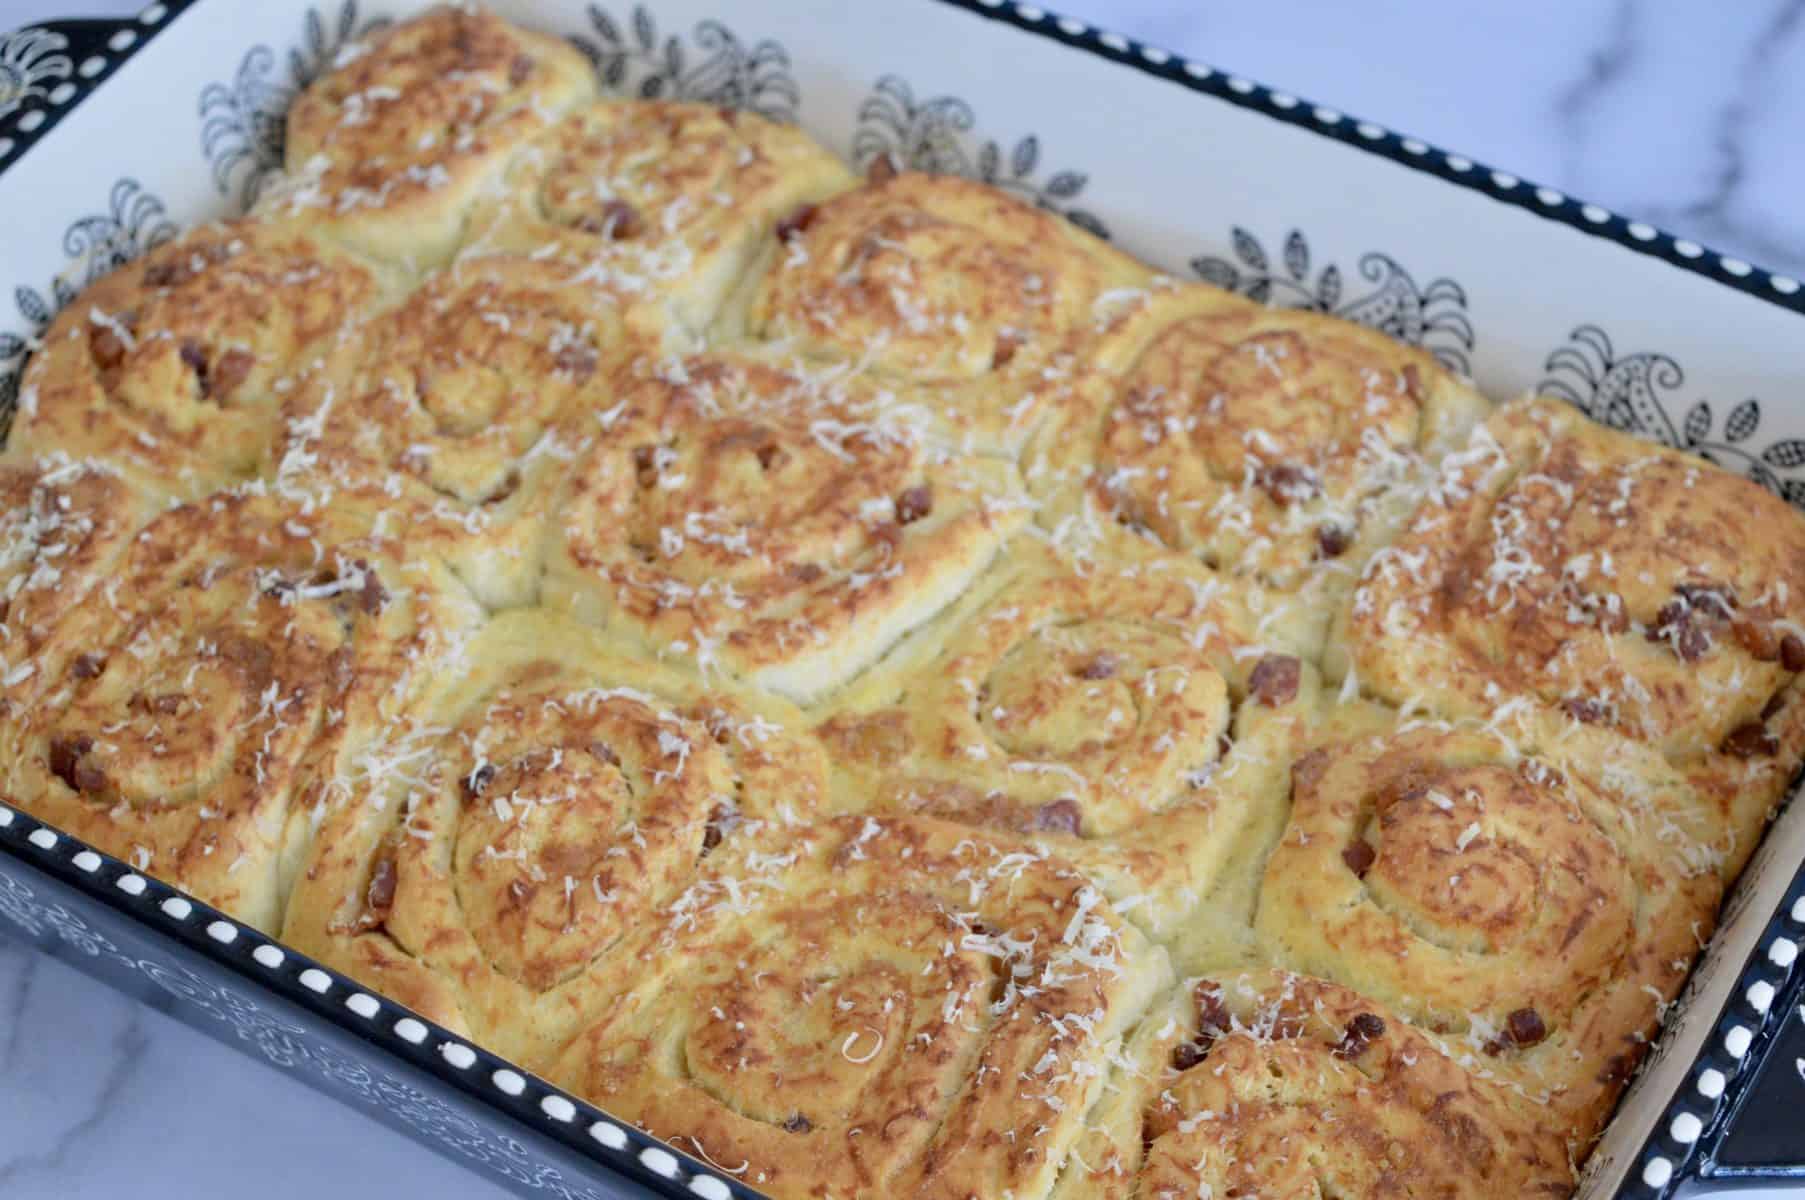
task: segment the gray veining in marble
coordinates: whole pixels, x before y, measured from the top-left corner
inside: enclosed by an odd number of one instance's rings
[[[1530,0],[1508,5],[1463,5],[1441,0],[1267,0],[1259,4],[1201,4],[1193,0],[1067,0],[1060,6],[1081,17],[1391,126],[1783,272],[1805,275],[1805,0],[1749,0],[1709,5],[1690,0]],[[389,1199],[398,1195],[498,1197],[495,1188],[289,1080],[0,937],[0,1195],[16,1200],[128,1196]],[[49,16],[129,11],[119,0],[0,0],[0,27]]]

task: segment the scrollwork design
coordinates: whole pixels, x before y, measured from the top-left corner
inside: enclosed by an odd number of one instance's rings
[[[1357,264],[1358,275],[1372,286],[1357,295],[1348,296],[1343,270],[1333,262],[1314,270],[1307,237],[1297,229],[1287,233],[1276,262],[1252,233],[1236,225],[1230,235],[1232,258],[1202,255],[1190,260],[1193,271],[1206,282],[1260,302],[1318,311],[1372,327],[1398,340],[1430,351],[1445,367],[1464,375],[1469,373],[1469,358],[1477,337],[1468,314],[1466,289],[1449,277],[1437,277],[1422,286],[1394,257],[1377,251],[1362,255]]]
[[[48,95],[51,81],[69,79],[74,70],[73,60],[65,51],[69,48],[68,37],[53,30],[31,27],[0,35],[0,119],[22,108],[31,99]]]
[[[304,19],[302,40],[287,52],[287,78],[279,74],[277,53],[267,45],[254,46],[243,56],[231,81],[208,84],[200,93],[201,144],[218,190],[248,210],[284,161],[286,112],[294,97],[323,72],[336,65],[353,41],[388,23],[386,17],[360,21],[357,0],[342,0],[334,14],[325,17],[319,8],[310,9]]]
[[[693,48],[677,35],[661,37],[650,9],[637,4],[624,22],[593,3],[586,9],[591,29],[570,39],[593,61],[603,85],[612,92],[650,99],[693,101],[752,111],[771,120],[795,123],[801,91],[790,71],[791,61],[786,49],[772,39],[746,42],[717,20],[703,20],[693,29]]]
[[[26,359],[55,314],[91,283],[151,249],[174,237],[177,230],[162,201],[131,178],[121,178],[111,186],[107,211],[80,216],[66,228],[61,244],[70,261],[43,292],[22,284],[14,287],[14,302],[20,317],[12,330],[0,330],[0,430],[10,424]]]
[[[1599,423],[1696,453],[1728,470],[1736,471],[1805,508],[1805,475],[1785,475],[1805,466],[1805,438],[1785,437],[1763,444],[1756,436],[1764,416],[1759,398],[1747,397],[1719,412],[1708,397],[1697,397],[1676,422],[1686,376],[1680,364],[1668,354],[1647,351],[1619,354],[1603,328],[1587,323],[1572,330],[1568,344],[1553,351],[1545,361],[1540,390],[1571,403]]]
[[[1006,152],[1000,141],[986,137],[970,147],[968,134],[977,126],[975,111],[966,100],[950,96],[917,98],[906,81],[895,75],[882,77],[860,106],[853,144],[853,161],[862,168],[886,154],[897,164],[912,170],[970,178],[1009,191],[1041,207],[1059,213],[1096,236],[1109,238],[1108,230],[1096,215],[1072,204],[1089,182],[1086,173],[1062,169],[1040,180],[1041,150],[1039,138],[1031,133],[1017,140]]]

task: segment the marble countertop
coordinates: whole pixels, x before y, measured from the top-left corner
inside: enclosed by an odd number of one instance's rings
[[[1805,160],[1796,143],[1805,121],[1805,0],[1751,0],[1709,7],[1676,0],[1551,0],[1452,8],[1443,0],[1390,0],[1362,6],[1331,0],[1271,0],[1255,5],[1203,5],[1190,0],[1056,0],[1054,7],[1469,154],[1499,167],[1651,222],[1776,271],[1805,276]],[[0,1194],[16,1200],[133,1195],[303,1197],[385,1200],[394,1195],[501,1196],[493,1186],[263,1067],[0,937]],[[3,0],[0,27],[56,16],[125,13],[137,5],[116,0]]]

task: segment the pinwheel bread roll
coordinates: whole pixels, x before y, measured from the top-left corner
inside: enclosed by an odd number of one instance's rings
[[[1170,975],[1163,956],[1116,913],[1085,877],[1057,859],[1001,849],[963,827],[931,821],[846,817],[721,848],[695,883],[623,947],[613,968],[614,991],[594,1025],[569,1044],[547,1076],[777,1200],[883,1195],[937,1198],[1044,1197],[1102,1083],[1105,1065]]]
[[[609,410],[579,416],[565,443],[590,438],[588,448],[572,463],[547,534],[543,601],[639,642],[646,652],[683,660],[705,675],[718,671],[802,702],[817,700],[874,660],[903,634],[949,603],[990,563],[1010,534],[1027,522],[1025,499],[1012,464],[957,453],[919,394],[881,386],[866,375],[751,350],[725,350],[633,364]]]
[[[17,455],[0,464],[0,701],[10,704],[15,696],[28,693],[38,668],[36,660],[55,624],[73,610],[81,608],[125,552],[134,533],[152,516],[153,504],[129,486],[106,464],[54,452],[34,461]]]
[[[1255,925],[1279,961],[1369,994],[1425,1028],[1461,1043],[1469,1069],[1515,1083],[1581,1146],[1604,1121],[1712,926],[1720,890],[1708,822],[1682,778],[1646,751],[1604,763],[1470,729],[1408,722],[1333,741],[1300,757],[1293,769],[1288,823],[1266,863]]]
[[[765,826],[797,827],[819,812],[825,788],[819,747],[792,732],[801,722],[778,702],[705,688],[677,673],[613,653],[599,634],[551,613],[530,609],[496,617],[446,670],[419,724],[394,731],[345,774],[318,788],[326,816],[297,883],[284,927],[285,939],[483,1044],[533,1066],[574,1033],[598,994],[619,972],[606,959],[618,942],[655,920],[724,844]]]
[[[9,457],[62,453],[109,462],[137,487],[183,500],[255,478],[268,469],[282,400],[303,373],[350,325],[393,294],[395,279],[288,227],[252,219],[201,225],[90,286],[54,320],[26,371],[7,446]]]
[[[1272,590],[1268,603],[1285,605],[1284,593],[1302,593],[1290,606],[1320,611],[1350,586],[1367,557],[1389,540],[1433,477],[1434,465],[1484,417],[1488,403],[1427,353],[1350,322],[1312,312],[1268,309],[1208,286],[1161,286],[1125,297],[1111,309],[1084,404],[1072,405],[1042,433],[1027,471],[1033,491],[1046,498],[1041,523],[1086,544],[1134,536],[1198,558],[1213,568]]]
[[[1353,672],[1360,686],[1392,702],[1478,718],[1521,710],[1553,724],[1566,739],[1595,734],[1601,756],[1622,738],[1651,746],[1687,775],[1716,808],[1723,875],[1735,877],[1805,755],[1805,525],[1777,495],[1694,457],[1597,425],[1563,403],[1535,397],[1505,405],[1455,457],[1398,539],[1374,557],[1339,619],[1326,662],[1331,675]]]
[[[339,768],[376,732],[404,715],[424,669],[452,647],[479,615],[474,604],[443,571],[404,557],[392,541],[349,532],[334,517],[302,514],[266,498],[224,495],[171,510],[147,525],[81,606],[53,626],[37,653],[28,692],[0,718],[0,791],[38,816],[260,928],[272,931],[309,824],[295,793],[307,773]]]
[[[1008,568],[989,577],[835,700],[819,729],[834,764],[836,804],[845,809],[931,816],[966,824],[1063,856],[1093,875],[1126,915],[1158,936],[1171,938],[1208,888],[1252,809],[1272,805],[1282,794],[1287,724],[1279,723],[1275,741],[1266,718],[1293,703],[1314,672],[1294,655],[1285,629],[1270,630],[1262,643],[1242,597],[1196,564],[1169,556],[1083,570],[1028,545],[1014,548]]]
[[[502,249],[554,259],[581,283],[653,310],[661,319],[698,334],[707,326],[777,224],[799,207],[851,186],[855,179],[840,161],[799,130],[752,113],[694,103],[607,101],[580,107],[538,137],[519,155],[473,221],[472,249]]]
[[[446,4],[413,19],[377,29],[338,53],[332,69],[310,83],[293,102],[286,118],[285,175],[264,193],[260,209],[305,223],[372,255],[422,271],[446,261],[456,249],[477,196],[533,136],[547,128],[559,114],[595,94],[592,67],[577,49],[555,37],[520,29],[477,7]]]
[[[434,275],[395,309],[354,333],[285,405],[286,436],[275,479],[280,490],[309,504],[362,512],[380,528],[406,536],[413,548],[445,558],[488,606],[499,607],[529,602],[537,585],[539,524],[562,465],[577,454],[581,441],[558,436],[557,426],[573,413],[586,415],[612,406],[612,364],[638,351],[642,336],[608,298],[571,282],[557,265],[505,254],[465,259]]]
[[[1187,1200],[1246,1196],[1269,1200],[1318,1200],[1325,1197],[1487,1199],[1500,1196],[1562,1200],[1572,1194],[1576,1179],[1565,1142],[1536,1121],[1509,1089],[1472,1075],[1437,1040],[1414,1029],[1390,1008],[1355,991],[1303,975],[1265,969],[1209,976],[1179,990],[1145,1017],[1086,1123],[1088,1130],[1064,1165],[1054,1200]]]
[[[885,378],[925,386],[925,395],[972,449],[1015,453],[1052,410],[1070,402],[1100,313],[1116,290],[1144,286],[1152,272],[1062,218],[989,187],[957,177],[895,172],[880,158],[867,185],[797,209],[777,225],[766,268],[742,293],[742,308],[730,308],[723,329],[782,344],[813,359],[858,363]]]

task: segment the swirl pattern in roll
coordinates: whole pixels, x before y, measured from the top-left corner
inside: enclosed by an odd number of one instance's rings
[[[321,243],[279,225],[243,220],[201,226],[116,271],[89,288],[53,322],[27,368],[7,445],[10,455],[61,453],[105,460],[147,491],[187,499],[256,477],[268,468],[282,396],[331,340],[388,295],[388,278]]]
[[[486,603],[496,608],[526,602],[536,582],[538,527],[556,471],[577,452],[579,442],[558,437],[557,427],[568,415],[606,409],[611,402],[610,365],[642,344],[637,333],[608,300],[572,283],[555,265],[504,254],[464,260],[435,275],[400,306],[354,333],[286,404],[287,435],[276,477],[278,489],[309,504],[363,510],[389,530],[407,529],[410,542],[445,557]]]
[[[125,552],[132,534],[151,517],[152,505],[105,464],[54,453],[35,460],[20,456],[0,465],[0,702],[9,701],[16,689],[28,690],[38,670],[35,660],[56,623],[83,605]]]
[[[1262,1200],[1318,1200],[1325,1197],[1428,1197],[1474,1200],[1503,1196],[1562,1200],[1575,1189],[1568,1145],[1538,1124],[1511,1091],[1465,1072],[1443,1046],[1373,999],[1322,980],[1274,969],[1208,977],[1180,991],[1142,1025],[1083,1141],[1062,1175],[1053,1200],[1192,1200],[1196,1197],[1258,1197]]]
[[[620,397],[608,411],[581,416],[566,442],[588,435],[591,444],[572,465],[547,538],[544,600],[709,673],[719,670],[800,701],[814,700],[846,680],[964,589],[1026,520],[1025,499],[1011,464],[954,452],[919,399],[843,369],[812,366],[754,352],[723,350],[670,360],[641,360],[620,382]]]
[[[386,723],[403,717],[419,682],[419,666],[445,654],[480,613],[444,571],[404,559],[392,541],[345,532],[334,518],[305,515],[264,498],[224,495],[171,510],[148,525],[82,606],[53,627],[38,654],[29,694],[0,720],[3,792],[43,818],[261,928],[273,931],[308,817],[294,799],[307,772],[335,772]]]
[[[295,889],[283,933],[288,940],[500,1052],[533,1062],[573,1034],[597,987],[590,972],[621,939],[649,922],[688,885],[706,855],[762,826],[804,823],[820,809],[825,788],[819,748],[789,731],[800,723],[778,703],[702,688],[690,679],[613,653],[598,633],[551,614],[525,610],[499,616],[468,644],[419,724],[397,732],[367,755],[362,773],[327,783],[322,795],[328,814]]]
[[[523,145],[570,107],[594,95],[593,69],[579,51],[559,38],[520,29],[479,8],[448,4],[368,35],[338,53],[333,69],[311,82],[295,99],[286,118],[285,175],[264,193],[260,209],[310,224],[374,256],[424,269],[449,259],[462,235],[472,204]]]
[[[1013,566],[912,637],[835,702],[819,730],[833,758],[838,804],[857,810],[928,815],[1030,840],[1090,871],[1130,917],[1168,935],[1212,879],[1249,806],[1272,802],[1269,758],[1282,763],[1283,744],[1269,745],[1259,730],[1267,717],[1297,699],[1308,670],[1284,643],[1261,646],[1245,604],[1208,573],[1173,557],[1080,572],[1053,556],[1018,551]]]
[[[1001,850],[961,827],[925,821],[845,817],[776,839],[746,840],[711,860],[705,874],[626,948],[600,1019],[566,1048],[547,1076],[777,1200],[824,1196],[891,1195],[931,1198],[1044,1194],[1099,1089],[1105,1062],[1170,973],[1161,954],[1120,918],[1082,875],[1055,860]]]
[[[1424,1026],[1464,1040],[1484,1068],[1520,1081],[1536,1099],[1567,1118],[1577,1139],[1591,1135],[1640,1058],[1639,1036],[1652,1034],[1711,924],[1720,892],[1711,849],[1683,781],[1654,758],[1609,786],[1589,779],[1583,769],[1535,755],[1489,734],[1421,726],[1334,743],[1302,757],[1294,767],[1289,823],[1267,863],[1256,925],[1281,960],[1379,999]]]
[[[1738,871],[1805,754],[1805,531],[1785,502],[1754,483],[1677,452],[1591,423],[1575,410],[1551,399],[1528,399],[1502,407],[1446,471],[1398,541],[1374,557],[1339,621],[1328,670],[1355,673],[1363,686],[1396,703],[1412,701],[1443,712],[1483,717],[1508,708],[1534,714],[1575,738],[1598,732],[1632,740],[1650,745],[1687,772],[1719,813],[1725,873]]]
[[[1137,533],[1229,572],[1289,591],[1320,575],[1345,582],[1394,531],[1428,481],[1433,464],[1483,417],[1488,404],[1426,353],[1361,326],[1317,313],[1266,309],[1208,286],[1156,288],[1118,304],[1097,357],[1101,370],[1092,402],[1050,430],[1033,479],[1053,498],[1042,519],[1053,524],[1089,507],[1106,530]]]
[[[802,206],[850,186],[854,177],[838,160],[801,131],[749,112],[694,103],[603,101],[577,109],[535,140],[509,167],[500,196],[485,204],[474,219],[471,247],[556,257],[585,286],[604,289],[627,303],[642,304],[695,333],[707,327],[778,221]]]
[[[955,177],[880,171],[868,185],[796,211],[779,226],[768,272],[748,297],[747,327],[754,336],[783,343],[811,357],[858,362],[883,375],[931,385],[928,397],[973,447],[1017,450],[1049,412],[1070,401],[1100,306],[1115,290],[1143,285],[1152,273],[1061,218],[988,187]]]

